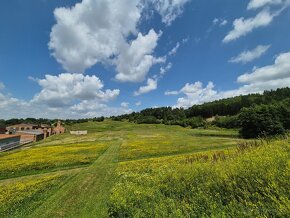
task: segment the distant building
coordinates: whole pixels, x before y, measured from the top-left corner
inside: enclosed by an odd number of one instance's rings
[[[4,134],[0,134],[0,151],[4,151],[12,149],[16,147],[20,146],[20,136],[18,135],[12,135]]]
[[[15,124],[17,125],[12,125],[7,127],[7,130],[10,131],[8,132],[12,134],[16,132],[17,131],[32,130],[34,130],[38,128],[38,125],[34,124]]]
[[[65,132],[65,128],[62,126],[60,120],[59,122],[58,120],[57,125],[54,129],[53,127],[53,134],[61,134]]]
[[[7,129],[10,134],[14,134],[19,131],[28,131],[33,130],[41,131],[43,134],[44,138],[46,138],[52,135],[53,129],[50,125],[42,124],[41,125],[35,124],[15,124],[17,125],[12,125],[7,127]]]
[[[25,130],[21,131],[17,131],[14,133],[21,136],[20,140],[22,145],[23,144],[31,142],[36,142],[41,140],[44,139],[44,133],[40,130]]]
[[[44,138],[46,138],[52,135],[53,130],[52,126],[45,124],[41,124],[38,129],[39,130],[41,130],[43,132],[44,136]]]
[[[4,126],[0,126],[0,134],[5,134],[6,132],[6,127]]]
[[[73,135],[87,135],[87,130],[83,130],[85,131],[70,131],[70,134]]]

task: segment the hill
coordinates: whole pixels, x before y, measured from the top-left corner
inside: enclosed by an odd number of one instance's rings
[[[166,107],[145,109],[141,111],[115,117],[112,117],[113,120],[128,120],[131,122],[153,124],[162,123],[168,125],[179,125],[185,127],[190,127],[194,128],[201,127],[206,127],[209,125],[214,125],[225,128],[234,128],[241,129],[240,134],[243,137],[247,138],[273,136],[280,134],[285,134],[286,130],[290,130],[290,88],[286,87],[272,91],[266,91],[262,94],[253,94],[228,98],[193,106],[187,109]],[[206,118],[210,118],[215,117],[211,123],[207,122]]]
[[[168,126],[160,124],[139,125],[132,123],[106,120],[102,122],[89,122],[67,126],[71,130],[87,129],[90,134],[82,136],[73,136],[67,133],[50,137],[40,142],[25,146],[20,149],[0,154],[0,217],[7,217],[171,217],[230,216],[240,217],[242,216],[285,217],[290,213],[289,178],[289,141],[285,140],[263,141],[252,141],[240,139],[237,131],[217,128],[201,129],[190,129],[177,126]]]

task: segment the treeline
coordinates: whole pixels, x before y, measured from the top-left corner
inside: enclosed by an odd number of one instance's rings
[[[26,124],[36,124],[41,125],[39,124],[55,125],[59,119],[50,119],[38,118],[40,119],[34,118],[28,118],[24,119],[20,118],[21,119],[14,118],[12,119],[4,120],[0,120],[0,126],[8,126],[12,125],[25,123]],[[63,124],[68,125],[76,124],[79,123],[83,123],[91,121],[97,122],[101,122],[105,120],[105,117],[103,116],[99,117],[92,118],[78,119],[68,119],[60,120]]]
[[[154,124],[179,125],[185,127],[189,126],[193,128],[200,127],[205,127],[208,125],[214,125],[225,128],[240,128],[241,137],[249,138],[263,136],[271,136],[277,134],[283,134],[285,131],[290,129],[289,125],[290,109],[290,88],[286,88],[281,88],[276,90],[266,91],[262,94],[253,94],[229,98],[193,106],[187,109],[166,107],[156,108],[151,108],[125,115],[110,117],[114,120],[120,121],[125,119],[136,123]]]
[[[18,124],[24,123],[27,124],[44,124],[51,125],[57,122],[57,120],[55,119],[50,119],[38,118],[40,119],[32,118],[28,118],[24,119],[20,118],[21,119],[14,118],[12,119],[4,120],[0,120],[0,125],[3,126],[8,126]]]
[[[240,96],[224,99],[211,102],[200,105],[195,105],[186,110],[187,117],[197,116],[201,116],[205,118],[213,117],[217,115],[221,116],[234,115],[238,114],[242,108],[249,107],[253,105],[257,105],[266,104],[266,105],[271,104],[282,101],[290,97],[290,88],[281,88],[274,91],[266,91],[262,94],[251,94],[243,96]]]

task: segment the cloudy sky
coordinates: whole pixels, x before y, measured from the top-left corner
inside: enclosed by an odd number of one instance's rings
[[[126,113],[150,107],[169,106],[186,108],[192,105],[222,98],[290,86],[290,0],[121,0],[2,0],[0,10],[0,120],[17,117],[76,118],[106,116]]]

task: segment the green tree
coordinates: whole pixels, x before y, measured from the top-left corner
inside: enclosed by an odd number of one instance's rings
[[[281,121],[279,117],[279,114],[277,109],[276,106],[261,105],[257,105],[249,108],[244,108],[242,109],[238,119],[241,126],[241,128],[240,133],[243,138],[250,138],[265,137],[274,136],[280,134],[285,134],[285,130]]]

